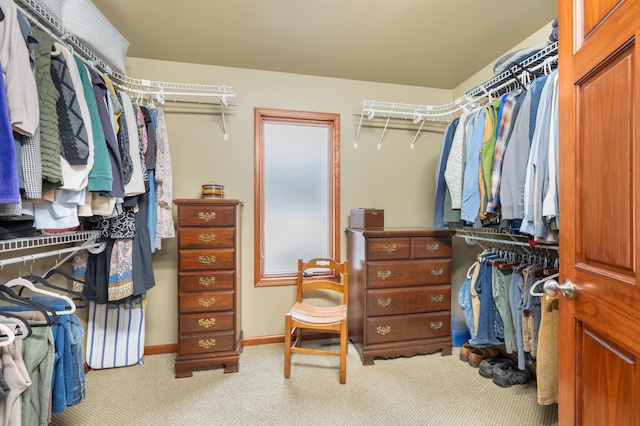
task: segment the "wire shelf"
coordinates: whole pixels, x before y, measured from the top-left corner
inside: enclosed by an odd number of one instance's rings
[[[67,244],[79,243],[97,240],[100,236],[100,231],[79,231],[77,232],[53,235],[44,235],[32,237],[12,239],[10,240],[0,241],[0,252],[7,252],[52,246]]]
[[[191,103],[219,105],[223,107],[235,105],[235,97],[232,87],[228,86],[174,83],[131,78],[114,71],[111,67],[90,49],[79,39],[65,28],[60,22],[43,8],[34,0],[15,0],[22,12],[30,18],[44,30],[48,32],[75,53],[82,57],[98,69],[109,76],[112,82],[121,90],[128,92],[132,98],[143,96],[155,97],[158,102],[163,103],[167,101]]]

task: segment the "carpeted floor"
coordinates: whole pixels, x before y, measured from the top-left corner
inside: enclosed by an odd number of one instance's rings
[[[529,426],[557,424],[557,404],[545,406],[538,405],[535,382],[503,389],[478,374],[478,370],[459,360],[459,348],[454,348],[453,356],[429,355],[375,361],[375,366],[363,366],[355,347],[349,346],[346,385],[339,385],[339,358],[293,354],[291,379],[283,378],[283,344],[244,347],[238,373],[224,374],[222,368],[198,371],[190,378],[174,379],[174,354],[145,356],[142,365],[102,370],[93,370],[87,374],[86,399],[75,407],[68,407],[66,412],[52,415],[52,425],[76,426],[91,425],[181,426],[198,425],[454,425],[508,425]]]

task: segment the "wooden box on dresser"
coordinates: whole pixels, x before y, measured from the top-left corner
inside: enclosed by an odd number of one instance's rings
[[[441,350],[443,355],[450,355],[452,351],[452,340],[450,334],[451,285],[451,238],[453,231],[424,228],[380,228],[362,229],[348,228],[347,235],[349,270],[349,337],[359,352],[364,365],[374,365],[374,357],[389,358],[431,353]]]
[[[240,201],[228,199],[176,199],[178,231],[178,352],[175,362],[175,378],[192,376],[192,368],[224,365],[224,373],[239,372],[239,357],[242,350],[242,333],[240,321],[239,284],[239,221]]]

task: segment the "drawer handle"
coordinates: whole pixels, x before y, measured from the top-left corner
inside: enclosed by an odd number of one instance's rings
[[[438,250],[439,248],[439,243],[427,243],[425,246],[426,250],[429,251],[434,252]]]
[[[391,271],[387,270],[388,271],[377,271],[377,275],[380,279],[385,280],[391,276]]]
[[[443,301],[444,300],[444,296],[442,295],[432,295],[431,297],[431,301],[435,303],[439,303]]]
[[[389,333],[391,329],[391,327],[389,326],[378,326],[376,331],[378,332],[376,333],[383,335],[383,336]]]
[[[200,277],[199,279],[199,283],[205,287],[208,287],[215,283],[216,278],[214,277]]]
[[[384,244],[382,248],[384,252],[389,253],[395,252],[397,247],[396,248],[396,244]]]
[[[216,342],[215,339],[209,339],[207,340],[199,340],[198,344],[200,348],[209,349],[214,346],[215,346]]]
[[[202,242],[208,243],[215,240],[216,236],[215,234],[199,234],[198,239]]]
[[[215,219],[216,217],[216,213],[214,212],[199,212],[198,215],[199,219],[203,221],[208,222]]]
[[[199,256],[199,259],[200,263],[205,264],[210,264],[215,262],[216,260],[216,256],[212,255],[213,256]]]
[[[198,301],[199,305],[205,307],[209,307],[215,304],[215,298],[213,297],[209,297],[211,298],[200,298]]]
[[[433,268],[435,269],[431,269],[431,274],[435,276],[439,276],[443,274],[444,272],[444,268]]]
[[[216,324],[216,319],[214,318],[204,319],[202,318],[198,320],[198,325],[205,328],[208,328]]]
[[[377,299],[377,304],[383,308],[391,304],[391,298],[386,298],[382,299]]]
[[[443,325],[443,322],[441,321],[435,321],[437,322],[432,322],[430,323],[430,327],[435,330],[436,330],[440,329]]]

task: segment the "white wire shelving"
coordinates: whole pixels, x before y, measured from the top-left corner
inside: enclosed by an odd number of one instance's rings
[[[548,71],[557,68],[557,41],[546,47],[491,79],[471,89],[462,96],[450,103],[442,105],[425,105],[388,102],[373,100],[363,100],[352,114],[360,117],[354,144],[356,148],[363,123],[374,120],[386,120],[378,144],[379,150],[390,120],[411,120],[415,125],[419,125],[416,134],[411,143],[412,150],[425,122],[440,123],[447,123],[458,117],[464,112],[472,109],[484,100],[499,96],[516,86],[525,84],[532,74],[541,69]]]

